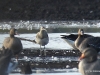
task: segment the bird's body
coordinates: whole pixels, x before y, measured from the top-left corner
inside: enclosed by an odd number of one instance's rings
[[[12,50],[14,54],[18,54],[22,49],[22,45],[20,40],[18,38],[14,37],[13,38],[9,37],[5,39],[3,43],[3,47],[6,49],[8,49]]]
[[[100,37],[89,37],[85,38],[83,29],[79,29],[78,33],[78,37],[75,41],[75,47],[82,53],[83,52],[85,48],[90,47],[94,48],[98,53],[100,50]],[[83,33],[82,34],[82,32],[83,32]]]
[[[100,59],[97,59],[97,54],[96,50],[90,47],[88,48],[86,48],[83,53],[85,53],[80,57],[81,59],[78,66],[79,68],[79,72],[83,75],[100,75],[100,65],[99,67],[100,63]],[[84,55],[84,56],[83,57],[83,55]]]
[[[37,33],[35,41],[36,41],[36,43],[42,46],[44,46],[48,44],[49,40],[49,38],[46,30],[41,30],[41,31]]]
[[[84,42],[83,40],[79,47],[79,49],[82,53],[83,51],[86,47],[93,47],[98,53],[100,50],[100,37],[91,37],[84,39]]]
[[[12,28],[10,31],[10,37],[5,38],[4,42],[3,43],[3,47],[4,49],[8,49],[12,50],[12,51],[14,54],[15,55],[19,53],[23,48],[22,44],[20,40],[20,39],[14,36],[15,34],[15,29]],[[12,31],[12,32],[11,33],[11,31]]]
[[[100,62],[99,58],[97,61],[91,63],[87,63],[84,58],[82,61],[81,59],[81,62],[79,64],[79,72],[83,73],[81,74],[84,75],[100,75],[100,67],[99,66]],[[97,69],[97,67],[98,67],[98,68]]]
[[[41,46],[44,46],[44,49],[45,49],[45,45],[47,45],[49,41],[49,39],[47,31],[44,27],[41,27],[40,30],[36,35],[36,37],[34,41],[38,44],[40,45],[40,56],[41,54]],[[46,51],[44,50],[44,53],[46,56]]]
[[[62,37],[61,38],[65,40],[73,49],[77,50],[76,46],[75,45],[75,40],[77,39],[78,35],[79,34],[71,34],[69,35],[61,35]],[[94,37],[93,36],[88,34],[84,34],[84,38],[90,37]]]
[[[81,44],[84,40],[84,38],[85,40],[84,35],[79,35],[77,39],[75,41],[75,47],[81,52],[83,51],[80,51],[85,49],[79,49],[79,48]]]
[[[22,40],[29,41],[40,45],[40,57],[42,54],[42,50],[41,46],[44,46],[44,55],[46,55],[45,46],[46,45],[49,43],[49,37],[47,31],[44,27],[41,26],[40,29],[39,33],[38,31],[35,38],[36,39],[32,40],[23,38],[19,38]]]

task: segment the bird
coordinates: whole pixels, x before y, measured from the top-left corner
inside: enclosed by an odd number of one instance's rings
[[[45,44],[46,46],[49,42],[49,37],[47,31],[45,27],[41,26],[40,29],[40,30],[41,31],[37,32],[34,42],[40,45],[40,57],[42,54],[42,50],[41,46],[44,46],[44,55],[46,56]]]
[[[13,53],[13,55],[17,55],[18,54],[23,50],[23,46],[20,39],[14,36],[18,34],[17,31],[17,29],[13,28],[11,28],[9,33],[10,35],[10,36],[4,39],[2,47],[4,49],[8,49],[12,51]]]
[[[93,48],[98,52],[100,51],[100,37],[89,37],[85,38],[84,35],[84,30],[83,29],[79,29],[78,34],[78,36],[76,40],[75,41],[75,46],[81,53],[85,51],[83,50],[88,47],[92,47]]]
[[[45,27],[41,26],[40,29],[39,33],[38,31],[37,33],[34,40],[32,40],[24,38],[18,38],[21,40],[32,42],[40,45],[40,55],[39,56],[43,55],[42,54],[42,50],[41,46],[44,46],[44,54],[46,57],[46,53],[45,44],[46,46],[49,42],[49,37],[47,31]]]
[[[67,35],[60,35],[62,39],[66,41],[74,50],[78,50],[77,49],[75,45],[75,40],[77,39],[78,35],[79,34],[71,34]],[[84,38],[90,37],[94,37],[93,36],[88,34],[84,34]]]
[[[12,51],[7,49],[3,49],[5,50],[0,50],[0,75],[8,75],[14,68],[15,70],[15,68],[18,64],[18,62],[11,61],[11,59],[13,55]]]
[[[91,47],[87,47],[89,48],[85,48],[83,53],[82,54],[79,59],[80,59],[78,66],[79,70],[79,72],[83,75],[100,75],[100,65],[99,67],[100,63],[100,59],[97,58],[98,54],[96,50],[93,48]]]

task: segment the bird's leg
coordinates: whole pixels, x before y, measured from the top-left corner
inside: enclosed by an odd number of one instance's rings
[[[42,56],[42,49],[40,44],[40,56]]]
[[[44,45],[44,54],[46,57],[46,50]]]
[[[16,59],[15,57],[16,61],[18,61],[18,55],[15,55]]]

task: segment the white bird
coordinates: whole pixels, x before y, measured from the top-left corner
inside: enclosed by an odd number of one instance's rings
[[[44,46],[44,55],[46,56],[45,44],[46,45],[47,45],[49,41],[49,39],[47,31],[42,25],[40,28],[40,30],[36,35],[36,37],[34,41],[38,44],[40,45],[40,55],[42,55],[42,50],[41,46]]]
[[[97,58],[98,53],[97,52],[96,50],[90,47],[88,48],[86,48],[82,54],[80,58],[80,61],[78,66],[79,68],[79,72],[83,75],[100,75],[100,59]]]

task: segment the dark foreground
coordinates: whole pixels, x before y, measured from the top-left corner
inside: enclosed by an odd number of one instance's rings
[[[81,53],[77,50],[54,50],[56,49],[52,50],[54,49],[50,50],[52,49],[47,49],[46,51],[46,55],[45,57],[43,53],[42,56],[39,56],[40,50],[38,49],[24,49],[18,56],[19,59],[18,60],[19,62],[17,67],[16,70],[19,68],[22,68],[25,64],[30,63],[28,64],[32,67],[31,68],[36,70],[41,69],[66,69],[77,68],[78,67],[78,63],[79,63],[78,59]],[[28,60],[29,59],[24,59],[25,55],[26,56],[30,59]],[[15,72],[17,71],[12,71]]]

